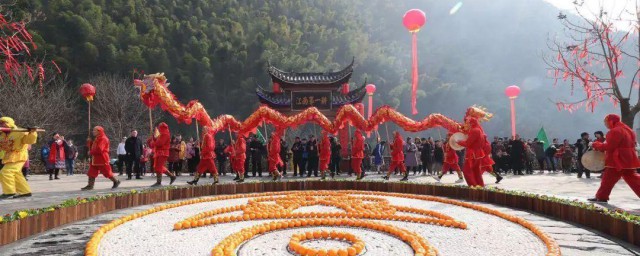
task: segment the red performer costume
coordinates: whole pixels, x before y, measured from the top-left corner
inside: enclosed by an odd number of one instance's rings
[[[470,125],[470,129],[468,132],[468,137],[465,141],[460,141],[459,145],[466,147],[465,156],[465,161],[463,170],[464,178],[469,186],[484,186],[484,182],[482,176],[481,166],[485,155],[484,148],[485,134],[479,123],[478,119],[473,117],[469,117],[468,121]]]
[[[283,130],[277,129],[272,134],[271,142],[269,142],[268,163],[268,170],[272,175],[274,181],[282,177],[277,169],[284,165],[284,164],[280,156],[281,147],[281,143],[280,138]]]
[[[93,141],[89,139],[86,145],[90,148],[89,153],[91,156],[91,163],[87,174],[89,181],[86,187],[81,188],[81,190],[92,190],[94,187],[96,178],[100,174],[109,179],[113,182],[112,190],[118,187],[120,183],[113,175],[110,164],[109,149],[109,140],[104,132],[103,126],[96,126],[93,130],[93,134],[95,138]]]
[[[152,185],[153,187],[157,186],[161,186],[162,178],[162,174],[165,173],[170,177],[170,185],[174,182],[176,178],[174,174],[168,171],[166,165],[169,155],[170,143],[171,138],[169,129],[167,123],[161,122],[157,128],[159,133],[157,137],[155,137],[153,142],[154,160],[153,168],[156,173],[156,183]]]
[[[352,148],[351,166],[352,170],[356,173],[357,177],[356,180],[359,180],[363,178],[362,169],[362,163],[364,156],[364,138],[362,134],[359,130],[356,130],[354,136],[354,140]]]
[[[244,179],[245,167],[244,163],[246,159],[246,141],[243,136],[239,136],[235,144],[234,143],[233,151],[235,160],[233,169],[237,171],[239,175],[239,180],[238,178],[237,182],[244,182]]]
[[[217,184],[219,181],[218,176],[218,172],[217,167],[215,163],[215,144],[212,133],[210,128],[205,126],[204,129],[204,135],[201,148],[200,155],[200,161],[196,168],[197,173],[196,174],[193,181],[186,182],[191,185],[196,185],[201,175],[205,173],[207,170],[211,173],[214,178],[214,184]]]
[[[324,130],[322,133],[322,139],[320,143],[319,150],[319,168],[321,172],[322,179],[323,181],[326,177],[326,171],[328,171],[331,157],[331,144],[328,135]]]
[[[597,192],[595,198],[589,199],[589,201],[603,202],[607,202],[614,186],[622,177],[639,198],[640,196],[640,174],[635,172],[640,166],[640,161],[635,150],[636,140],[636,135],[630,127],[621,122],[620,116],[613,114],[608,114],[605,119],[605,124],[609,130],[606,136],[606,142],[595,141],[591,146],[596,150],[605,152],[605,172],[603,173],[600,187]]]
[[[406,168],[404,164],[404,151],[403,153],[404,146],[404,142],[399,132],[395,132],[394,137],[394,142],[390,145],[391,151],[391,161],[389,169],[387,175],[383,178],[387,180],[389,179],[391,172],[395,171],[396,168],[400,168],[401,172],[405,175],[402,180],[408,180],[408,173],[406,172]]]
[[[459,164],[459,158],[455,150],[450,147],[449,143],[444,144],[445,157],[441,172],[436,179],[439,182],[446,172],[451,171],[456,171],[459,178],[455,183],[459,183],[464,181]],[[447,142],[451,138],[452,133],[447,134]]]

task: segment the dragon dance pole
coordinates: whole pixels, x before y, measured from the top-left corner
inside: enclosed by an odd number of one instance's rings
[[[196,130],[196,135],[197,137],[196,136],[197,141],[200,141],[199,132],[198,121],[196,118],[195,122]]]
[[[149,122],[150,136],[153,136],[154,132],[153,134],[153,124],[152,111],[151,107],[148,108],[149,118]]]

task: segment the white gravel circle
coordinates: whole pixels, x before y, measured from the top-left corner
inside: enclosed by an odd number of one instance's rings
[[[151,214],[125,223],[108,232],[102,239],[98,249],[99,255],[117,256],[122,255],[152,255],[156,256],[169,255],[210,255],[212,249],[219,241],[243,228],[274,220],[245,221],[213,225],[191,229],[173,231],[173,224],[196,214],[218,208],[246,204],[248,198],[193,204],[170,209]],[[395,221],[380,221],[385,223],[416,232],[422,236],[437,249],[440,255],[465,256],[497,256],[501,255],[510,256],[544,255],[546,251],[544,243],[533,233],[521,226],[498,217],[462,207],[440,203],[397,197],[384,196],[392,205],[412,207],[437,211],[467,223],[468,229],[464,230],[439,226]],[[272,255],[292,255],[285,249],[292,234],[318,229],[318,227],[309,227],[275,231],[255,237],[240,247],[238,254],[243,256]],[[348,232],[357,236],[365,242],[366,248],[364,255],[412,255],[412,249],[395,237],[380,232],[356,228],[342,227],[330,227],[330,229]],[[296,210],[299,212],[339,212],[343,209],[324,206],[308,206]],[[312,241],[305,245],[314,246],[328,246],[328,249],[340,247],[342,243],[333,241]],[[399,215],[411,215],[400,212]],[[241,214],[233,211],[232,215]]]

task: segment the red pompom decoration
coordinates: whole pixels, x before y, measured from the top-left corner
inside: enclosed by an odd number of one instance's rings
[[[96,93],[95,87],[88,83],[86,83],[82,85],[79,90],[80,94],[84,97],[87,102],[92,102],[93,100],[93,98]]]

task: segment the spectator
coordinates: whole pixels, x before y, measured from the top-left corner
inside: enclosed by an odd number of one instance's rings
[[[183,140],[181,135],[179,134],[176,136],[179,142],[179,159],[177,169],[178,167],[178,173],[182,172],[184,164],[186,161],[186,142]]]
[[[75,160],[76,160],[78,156],[78,152],[77,147],[73,144],[73,140],[69,140],[66,144],[65,148],[66,164],[67,175],[73,175],[74,173]]]
[[[587,169],[583,166],[581,161],[583,156],[589,149],[589,145],[590,141],[588,132],[584,132],[582,133],[581,134],[581,138],[577,141],[575,145],[577,149],[577,162],[578,168],[577,172],[578,170],[577,178],[582,178],[583,173],[585,174],[586,178],[590,178],[590,170]]]
[[[552,144],[545,150],[546,160],[546,165],[547,169],[550,173],[552,170],[555,174],[556,170],[555,155],[557,152],[556,146]]]
[[[298,175],[298,171],[302,176],[302,168],[303,170],[302,162],[302,158],[303,150],[302,143],[299,137],[295,137],[291,150],[293,154],[293,173],[294,177]],[[332,143],[336,140],[334,139],[333,138]],[[333,158],[333,153],[332,154],[332,160]],[[333,152],[333,148],[332,151]]]
[[[142,179],[142,174],[140,166],[140,161],[142,157],[143,151],[143,144],[141,139],[137,137],[138,135],[137,130],[131,130],[130,137],[126,139],[125,144],[125,149],[126,155],[125,162],[126,166],[127,180],[132,179],[132,172],[135,172],[136,179]]]
[[[544,146],[544,142],[540,141],[536,138],[535,138],[532,143],[532,147],[536,157],[538,163],[538,167],[540,171],[541,174],[544,173],[544,165],[546,156],[545,155]]]
[[[180,141],[177,136],[174,136],[171,141],[168,160],[169,173],[170,172],[177,176],[180,176],[180,170],[179,166],[180,158]]]
[[[422,138],[422,142],[421,140],[422,145],[420,157],[422,162],[422,168],[423,174],[430,174],[430,175],[434,173],[437,174],[437,172],[434,172],[433,167],[434,161],[433,157],[434,153],[434,144],[432,143],[432,139],[433,138],[429,137],[429,140]]]
[[[413,174],[416,175],[417,171],[417,165],[418,167],[416,153],[418,149],[416,145],[415,145],[410,137],[406,137],[406,143],[404,146],[405,160],[406,171],[409,172],[413,169]]]
[[[256,172],[258,173],[259,177],[262,177],[262,150],[264,146],[263,145],[261,141],[260,142],[255,134],[252,141],[250,142],[249,147],[251,153],[252,175],[254,177],[256,176]]]
[[[309,140],[307,143],[306,149],[308,157],[307,159],[308,163],[307,164],[307,177],[308,177],[312,176],[311,175],[312,170],[313,172],[314,177],[318,177],[318,171],[319,157],[318,152],[317,141],[314,135],[309,135]]]
[[[385,141],[380,141],[376,146],[373,151],[374,161],[374,165],[376,166],[376,170],[378,174],[382,174],[380,169],[384,164],[384,152],[385,148],[384,147],[386,143]]]
[[[147,164],[151,158],[152,153],[152,149],[146,144],[144,144],[143,147],[143,153],[142,157],[140,161],[140,167],[142,176],[146,176],[147,170]]]
[[[330,139],[331,145],[331,156],[330,167],[332,175],[338,174],[340,171],[340,167],[341,157],[340,153],[341,149],[341,145],[337,142],[335,137],[331,137]]]
[[[287,166],[289,162],[289,151],[287,143],[285,139],[283,138],[273,138],[276,139],[280,139],[280,157],[283,163],[283,165],[279,167],[278,168],[278,169],[281,174],[281,175],[285,176],[287,171]]]
[[[190,175],[190,176],[194,176],[197,164],[195,160],[194,161],[195,151],[195,143],[193,137],[189,137],[189,142],[186,143],[186,152],[185,156],[187,163],[187,168]]]
[[[59,173],[61,169],[66,169],[66,159],[65,152],[64,148],[66,143],[64,142],[63,137],[56,133],[53,136],[53,140],[49,143],[50,147],[50,152],[48,162],[53,166],[53,170],[49,174],[50,181],[52,179],[52,175],[55,179],[59,179]]]
[[[125,143],[127,138],[123,137],[118,145],[117,150],[117,161],[116,163],[119,175],[117,176],[122,176],[124,171],[123,167],[126,159],[126,152]]]
[[[561,145],[561,150],[560,150],[562,158],[562,168],[564,173],[571,173],[571,166],[573,161],[574,153],[572,148],[567,139],[564,139],[562,147]]]
[[[510,144],[511,151],[510,155],[511,165],[513,169],[514,175],[524,175],[522,172],[524,162],[525,158],[525,147],[523,142],[518,134],[516,134],[514,140],[510,141],[509,146]]]
[[[227,147],[226,143],[225,143],[224,139],[220,139],[214,151],[216,155],[216,159],[218,166],[218,170],[222,175],[226,175],[226,168],[225,164],[227,159],[227,154],[224,152]]]

